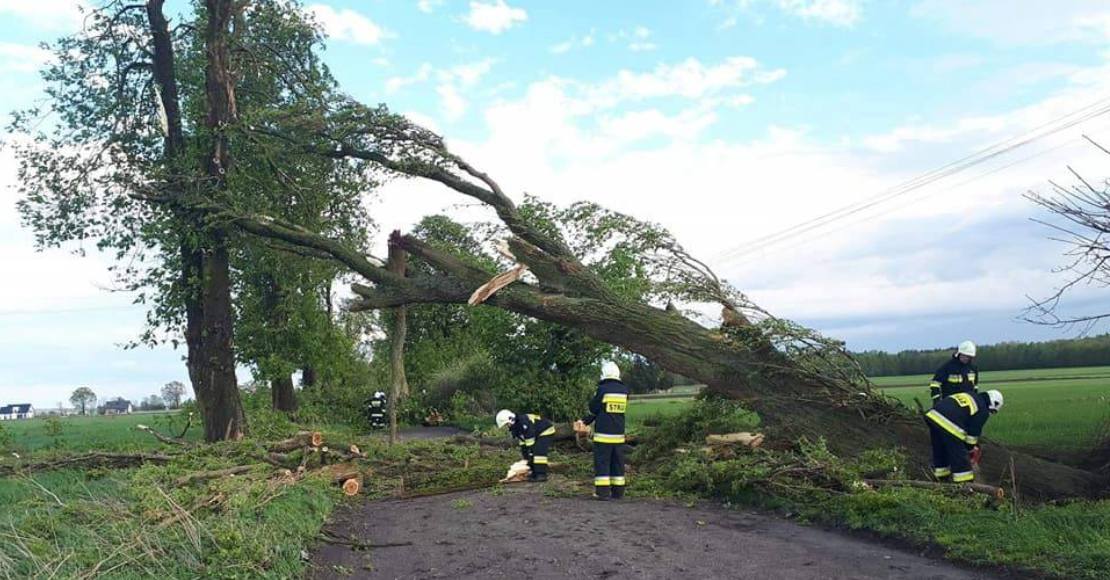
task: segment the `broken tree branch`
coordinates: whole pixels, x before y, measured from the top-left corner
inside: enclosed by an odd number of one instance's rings
[[[180,446],[189,446],[190,443],[181,439],[168,436],[146,425],[140,424],[135,427],[139,431],[147,432],[161,442],[166,444]]]
[[[961,491],[989,495],[1000,501],[1006,496],[1002,488],[984,484],[972,483],[957,484],[937,482],[910,480],[887,480],[865,479],[863,483],[875,487],[907,487],[936,490]]]

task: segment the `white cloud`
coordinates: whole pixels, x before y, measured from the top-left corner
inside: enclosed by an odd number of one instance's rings
[[[440,98],[442,111],[445,117],[449,121],[459,120],[466,111],[469,105],[467,101],[459,94],[458,90],[454,85],[445,83],[437,86],[436,91]]]
[[[987,39],[1002,45],[1035,45],[1065,42],[1088,42],[1104,44],[1110,39],[1110,4],[1102,0],[1055,0],[1051,2],[1000,0],[981,0],[974,2],[959,0],[921,0],[910,10],[913,16],[938,23],[954,33]]]
[[[81,7],[87,7],[88,3],[82,0],[0,0],[0,15],[19,19],[28,22],[37,27],[52,30],[59,30],[66,29],[75,30],[80,26],[82,19]]]
[[[462,92],[474,87],[489,73],[496,62],[493,58],[466,63],[443,69],[437,68],[427,63],[422,64],[414,75],[407,77],[394,77],[387,79],[385,84],[387,93],[395,93],[406,87],[427,82],[434,79],[437,83],[436,92],[440,99],[441,112],[447,121],[457,121],[467,110],[470,104]]]
[[[22,73],[38,71],[43,65],[50,61],[52,56],[50,52],[38,47],[4,42],[0,42],[0,73],[9,72]]]
[[[394,93],[408,86],[425,82],[429,79],[434,71],[434,67],[428,63],[423,63],[414,75],[406,77],[391,77],[386,80],[385,85],[387,93]]]
[[[454,80],[464,87],[472,86],[478,83],[483,77],[489,73],[495,63],[494,59],[488,58],[478,61],[454,66],[445,73],[440,76],[448,80]]]
[[[841,27],[851,27],[862,17],[864,0],[735,0],[731,2],[720,0],[711,0],[710,5],[740,12],[750,12],[761,5],[767,5],[788,15],[810,21]],[[733,13],[717,27],[721,30],[731,28],[737,24],[737,17]]]
[[[816,20],[839,26],[851,26],[859,20],[862,12],[862,0],[777,0],[778,5],[783,11],[805,19]]]
[[[432,13],[437,8],[443,4],[444,0],[419,0],[417,3],[417,7],[421,12],[428,13]]]
[[[332,39],[366,45],[376,45],[389,36],[387,32],[367,17],[354,10],[348,9],[337,9],[325,4],[311,4],[308,9]]]
[[[622,29],[616,33],[608,35],[610,42],[615,42],[625,44],[628,49],[634,52],[643,52],[652,51],[658,48],[657,44],[651,40],[653,34],[651,30],[641,25],[639,25],[630,30]]]
[[[488,32],[496,35],[509,29],[516,24],[525,22],[528,18],[527,13],[524,9],[510,6],[503,0],[497,0],[493,3],[470,1],[469,6],[470,10],[464,19],[469,26],[476,30]]]
[[[690,99],[700,99],[755,84],[770,84],[782,78],[787,74],[783,69],[765,69],[752,57],[737,56],[728,58],[716,65],[706,65],[695,58],[689,58],[676,64],[660,64],[653,71],[640,73],[624,70],[608,81],[591,87],[587,91],[593,101],[615,104],[622,101],[667,97],[680,97]]]
[[[549,51],[553,54],[564,54],[574,49],[583,48],[587,48],[594,45],[595,41],[595,31],[591,29],[590,33],[579,39],[578,35],[573,35],[567,40],[549,47]]]

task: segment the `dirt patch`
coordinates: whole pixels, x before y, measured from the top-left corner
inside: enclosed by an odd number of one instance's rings
[[[903,550],[833,532],[803,526],[771,516],[707,505],[690,507],[671,501],[633,500],[602,503],[583,497],[545,497],[543,485],[517,484],[496,493],[487,490],[405,500],[371,502],[339,510],[325,529],[334,534],[376,544],[413,543],[409,545],[358,551],[346,546],[321,544],[312,556],[311,578],[514,578],[545,579],[582,578],[685,578],[868,579],[909,578],[945,580],[1016,578],[969,570]]]

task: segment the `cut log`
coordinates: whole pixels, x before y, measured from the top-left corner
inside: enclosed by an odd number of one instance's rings
[[[342,484],[348,480],[362,477],[363,472],[358,466],[351,463],[344,463],[340,464],[335,464],[324,467],[321,472],[337,484]]]
[[[270,444],[267,448],[270,452],[285,453],[306,447],[322,447],[324,439],[320,432],[311,432],[303,431],[290,438]]]
[[[708,435],[705,440],[707,445],[740,445],[752,448],[757,448],[761,446],[764,440],[764,435],[760,433],[753,434],[748,432],[736,432],[738,433],[720,434],[722,435],[712,434]]]
[[[510,466],[507,472],[506,477],[500,480],[500,483],[507,483],[523,481],[528,477],[531,471],[526,460],[520,460]]]
[[[430,427],[439,426],[443,424],[445,420],[443,416],[436,409],[432,409],[430,413],[426,416],[422,424],[423,426]]]
[[[908,487],[938,490],[959,491],[989,495],[1000,501],[1004,499],[1005,493],[1002,488],[984,484],[974,483],[962,483],[964,484],[909,480],[897,480],[865,479],[864,483],[873,487]]]
[[[342,490],[346,496],[354,496],[358,494],[362,487],[361,479],[356,477],[347,480],[342,483]]]

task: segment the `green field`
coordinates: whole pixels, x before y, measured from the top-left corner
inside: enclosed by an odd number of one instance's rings
[[[645,400],[631,400],[628,405],[627,418],[627,430],[637,432],[642,425],[645,418],[656,416],[668,416],[676,414],[688,406],[693,399],[692,397],[677,397],[672,398]]]
[[[1047,369],[985,371],[980,374],[980,384],[982,388],[997,388],[1004,387],[1004,382],[1009,381],[1023,382],[1030,381],[1087,378],[1107,378],[1106,384],[1110,385],[1110,366],[1100,366],[1096,367],[1082,367]],[[917,386],[926,387],[933,375],[922,374],[918,375],[884,376],[872,378],[872,382],[878,386],[883,387]]]
[[[136,425],[143,424],[167,433],[179,434],[184,425],[182,417],[177,416],[176,412],[164,413],[145,413],[116,416],[81,416],[50,418],[41,417],[32,420],[0,422],[0,430],[8,434],[9,443],[3,447],[10,447],[12,451],[24,453],[54,449],[73,451],[138,451],[158,448],[160,444],[150,435],[135,429]],[[187,435],[186,439],[199,440],[202,436],[202,430],[195,424]]]
[[[1006,397],[1006,406],[1003,412],[990,420],[986,430],[986,437],[1011,445],[1047,453],[1055,452],[1074,453],[1088,449],[1101,438],[1110,435],[1110,367],[1081,367],[1076,368],[986,372],[982,374],[981,387],[1001,389]],[[928,406],[928,375],[905,376],[879,377],[873,381],[886,393],[913,409],[915,397]],[[693,398],[678,397],[661,399],[631,400],[628,411],[629,429],[637,430],[645,418],[654,415],[671,415],[680,411]]]
[[[985,430],[987,437],[1015,446],[1042,451],[1076,452],[1091,448],[1102,437],[1107,436],[1110,425],[1110,375],[1100,378],[1075,378],[1093,376],[1095,371],[1110,372],[1108,367],[1092,367],[1084,369],[1059,369],[1062,375],[1053,379],[1045,369],[1034,371],[1005,371],[992,374],[984,373],[980,388],[996,388],[1003,392],[1006,403],[1003,411],[989,421]],[[882,391],[914,409],[914,397],[927,406],[929,398],[926,378],[918,388],[904,387],[887,387]],[[886,377],[905,381],[917,377]]]

